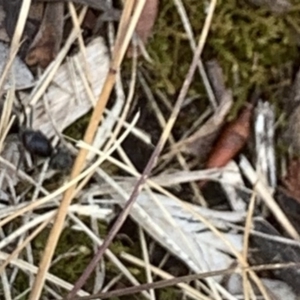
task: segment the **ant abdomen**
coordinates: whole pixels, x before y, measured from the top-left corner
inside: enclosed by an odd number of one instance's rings
[[[25,130],[20,132],[21,139],[24,146],[27,151],[32,155],[34,155],[42,157],[49,157],[51,156],[53,152],[53,148],[49,140],[41,131],[37,130],[37,131],[29,129],[25,129]]]

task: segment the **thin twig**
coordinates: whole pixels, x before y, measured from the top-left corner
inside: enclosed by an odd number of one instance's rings
[[[11,67],[18,50],[21,38],[22,35],[24,30],[29,10],[31,4],[31,0],[27,0],[29,1],[23,1],[22,4],[19,14],[19,16],[14,33],[11,44],[9,57],[7,62],[2,73],[0,80],[0,90],[1,90],[5,81],[7,75]]]
[[[76,291],[81,287],[92,272],[95,266],[101,258],[127,217],[137,197],[142,186],[145,182],[155,164],[160,153],[170,133],[180,111],[181,106],[185,98],[193,78],[200,55],[201,56],[209,30],[217,0],[212,0],[210,4],[209,10],[199,41],[198,45],[188,72],[177,100],[174,106],[174,109],[170,117],[158,143],[145,169],[134,188],[132,193],[129,199],[126,203],[123,210],[109,232],[103,244],[91,261],[84,272],[75,284],[74,289],[67,297],[67,299],[73,299],[76,294]]]
[[[255,206],[255,202],[256,196],[255,191],[254,191],[251,198],[249,206],[246,220],[245,225],[245,232],[243,240],[243,256],[245,261],[249,260],[248,259],[248,254],[249,238],[252,222],[252,218]],[[243,279],[243,283],[244,299],[246,300],[250,300],[249,293],[249,289],[250,283],[248,279],[248,274],[246,270],[242,272]]]
[[[248,160],[243,156],[241,157],[240,166],[242,171],[247,178],[255,187],[258,194],[263,200],[268,207],[270,209],[274,216],[281,225],[292,238],[300,242],[300,236],[299,234],[293,225],[277,203],[272,196],[271,192],[259,178],[252,167]]]
[[[115,82],[116,74],[122,61],[136,25],[145,2],[145,1],[140,1],[136,4],[136,8],[133,14],[125,34],[121,35],[118,33],[116,44],[121,46],[119,47],[115,47],[112,61],[110,71],[108,74],[98,101],[93,113],[84,137],[84,141],[88,144],[92,143],[96,131],[105,107]],[[55,222],[49,236],[43,257],[39,267],[39,272],[30,295],[29,300],[39,299],[45,280],[45,275],[48,269],[61,232],[63,227],[64,221],[67,213],[67,209],[71,202],[74,194],[75,187],[73,184],[65,193],[58,211]],[[78,176],[83,168],[88,151],[82,148],[79,152],[74,164],[71,174],[71,180]],[[124,11],[128,12],[128,7],[132,7],[132,1],[126,1]],[[123,14],[122,16],[120,24],[124,23]]]
[[[77,297],[73,298],[73,300],[90,300],[99,298],[104,299],[121,296],[127,295],[131,295],[140,291],[143,290],[163,288],[176,285],[184,282],[188,282],[192,281],[196,279],[202,279],[215,276],[228,274],[239,273],[240,271],[235,268],[230,268],[216,271],[205,272],[200,274],[189,275],[175,278],[171,279],[163,280],[152,283],[143,284],[138,287],[130,287],[126,288],[105,293],[101,293],[94,295],[89,296]],[[258,272],[264,270],[273,270],[298,266],[300,266],[300,263],[290,262],[292,263],[280,264],[273,264],[261,265],[250,267],[242,268],[242,270],[250,270],[254,272]]]

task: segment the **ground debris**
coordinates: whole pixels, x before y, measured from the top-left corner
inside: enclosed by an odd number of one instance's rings
[[[26,58],[26,63],[30,66],[38,64],[43,68],[46,68],[55,58],[60,49],[60,45],[62,40],[64,17],[63,19],[64,5],[61,3],[47,3],[46,6],[43,18],[43,20],[38,32],[29,49]]]
[[[207,157],[212,146],[219,133],[220,129],[225,122],[225,118],[226,118],[232,106],[233,102],[232,90],[226,88],[222,69],[218,61],[214,59],[209,61],[205,64],[207,69],[207,74],[210,82],[217,101],[218,105],[213,114],[197,131],[184,141],[182,143],[183,145],[182,150],[187,153],[197,156],[200,161]]]
[[[276,192],[275,197],[279,205],[292,224],[299,233],[300,231],[300,223],[299,219],[300,211],[300,203],[299,198],[295,198],[295,195],[294,195],[288,190],[284,188],[280,187]]]
[[[260,233],[264,234],[264,236],[253,234],[251,236],[252,256],[255,261],[259,263],[267,264],[295,262],[300,262],[300,244],[289,239],[282,237],[276,229],[269,223],[265,219],[257,218],[254,223],[254,230]],[[300,279],[299,268],[297,267],[292,267],[287,269],[277,269],[272,272],[276,278],[281,279],[294,289],[295,292],[300,293],[300,288],[299,283]]]

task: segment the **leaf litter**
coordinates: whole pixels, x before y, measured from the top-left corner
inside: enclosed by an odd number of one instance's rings
[[[234,264],[239,269],[259,263],[263,264],[299,262],[298,257],[284,256],[283,248],[294,253],[293,243],[298,244],[297,221],[282,204],[282,199],[273,192],[277,190],[276,159],[274,107],[267,102],[267,93],[261,95],[264,101],[257,106],[255,115],[250,114],[237,125],[241,115],[225,126],[240,127],[241,131],[223,129],[231,110],[236,103],[236,84],[227,90],[218,60],[208,62],[206,71],[199,66],[201,77],[210,80],[205,85],[208,90],[211,85],[216,102],[210,101],[212,114],[187,137],[170,140],[171,149],[166,148],[163,156],[170,160],[158,174],[149,174],[130,212],[131,218],[155,241],[164,247],[167,252],[187,266],[190,271],[198,273],[228,269]],[[41,131],[56,144],[65,144],[75,156],[79,147],[88,147],[83,143],[77,143],[63,133],[66,128],[88,113],[93,108],[107,84],[105,80],[110,71],[110,51],[103,38],[93,36],[90,41],[76,32],[84,16],[74,17],[72,6],[68,6],[74,27],[69,33],[69,38],[61,40],[62,31],[54,33],[56,39],[49,42],[47,34],[43,31],[48,25],[45,14],[38,34],[29,51],[36,49],[38,36],[48,41],[40,47],[46,47],[46,57],[32,59],[34,64],[39,63],[45,71],[29,69],[19,56],[14,60],[9,78],[4,85],[4,91],[17,92],[27,114],[20,119],[33,118],[32,129]],[[1,154],[1,193],[4,203],[0,222],[3,230],[0,242],[2,266],[2,291],[6,299],[33,292],[18,285],[20,278],[36,280],[33,275],[39,273],[33,239],[44,228],[49,227],[59,205],[63,191],[67,189],[68,177],[57,170],[54,174],[47,168],[47,161],[40,160],[33,162],[31,170],[27,170],[25,164],[17,169],[19,157],[10,154],[18,153],[17,141],[11,143],[7,137],[5,146]],[[86,244],[79,240],[73,245],[67,245],[63,255],[56,258],[55,265],[62,263],[69,257],[83,258],[86,252],[71,247],[89,247],[93,254],[103,242],[99,228],[108,226],[118,214],[115,205],[124,207],[140,175],[116,139],[121,128],[123,140],[130,131],[143,141],[149,141],[149,133],[145,133],[135,125],[139,114],[135,114],[133,120],[127,119],[128,110],[121,116],[128,92],[121,76],[117,76],[116,90],[98,128],[98,139],[90,149],[89,161],[83,163],[96,171],[91,182],[78,192],[77,201],[68,207],[68,215],[64,225],[71,237],[80,232],[89,240]],[[293,268],[272,272],[278,280],[264,278],[250,270],[241,274],[212,276],[199,283],[197,289],[191,285],[180,285],[179,289],[193,299],[235,299],[242,294],[246,297],[262,294],[265,299],[280,299],[283,290],[293,300],[298,274],[286,275]],[[117,270],[133,285],[137,286],[145,279],[143,272],[147,272],[147,282],[155,281],[152,260],[146,259],[149,248],[149,241],[141,236],[133,242],[143,247],[143,255],[134,248],[131,254],[144,257],[144,265],[133,267],[121,261],[119,256],[106,249],[105,258],[96,269],[96,278],[101,278],[101,284],[94,282],[78,290],[78,296],[84,296],[106,291],[111,288],[118,289],[118,284],[110,283],[112,273]],[[201,181],[213,180],[221,185],[224,200],[220,206],[210,204],[210,194],[197,190],[198,196],[205,198],[206,208],[192,202],[191,192],[185,193],[185,185]],[[57,299],[73,289],[75,281],[69,282],[60,278],[60,274],[51,275],[52,269],[43,271],[47,281],[42,287],[46,296]],[[150,21],[143,18],[143,11],[136,32],[144,43],[152,35],[157,9],[157,1],[149,1],[148,5],[153,5]],[[284,195],[296,198],[297,168],[290,165],[284,181],[286,190],[281,189]],[[237,148],[220,164],[210,157],[221,159],[227,150],[223,138]],[[261,127],[255,127],[255,148],[249,138],[252,126],[251,116]],[[187,154],[194,156],[209,156],[203,167],[195,160],[191,162]],[[243,142],[239,145],[222,131],[244,136]],[[160,300],[159,293],[141,291],[144,298]],[[4,65],[11,54],[10,49],[3,44],[4,57],[0,61]],[[184,6],[176,1],[177,9],[184,20]],[[187,35],[196,49],[192,34],[188,31],[189,25],[184,24]],[[77,53],[71,55],[69,49],[77,39]],[[253,211],[247,206],[253,196],[257,198]],[[258,226],[257,216],[262,216],[266,227]],[[255,215],[250,225],[245,217],[251,213]],[[247,231],[250,235],[250,247],[244,241]],[[112,8],[102,2],[101,10],[107,11]],[[162,267],[160,277],[169,279],[170,274],[165,274]],[[237,159],[240,152],[247,155],[252,164],[242,156]],[[98,8],[93,1],[86,1],[93,9]],[[132,82],[131,93],[137,93],[136,85]],[[108,26],[113,45],[113,28]],[[273,236],[280,238],[281,243],[271,240]],[[279,256],[268,252],[274,248]],[[290,134],[294,128],[293,123],[289,124]],[[120,257],[126,257],[123,246]],[[174,153],[181,154],[175,156],[179,163],[173,161]],[[56,286],[56,290],[51,289],[49,283]],[[132,59],[137,59],[133,48]],[[118,156],[110,155],[117,149]],[[90,177],[86,172],[81,179]],[[60,31],[63,25],[55,24]],[[239,254],[246,251],[247,255],[243,257]],[[138,29],[143,27],[148,29],[142,32]],[[215,170],[203,170],[205,166]],[[80,274],[86,266],[80,266]],[[61,3],[50,3],[62,7]],[[161,122],[163,130],[166,123]]]

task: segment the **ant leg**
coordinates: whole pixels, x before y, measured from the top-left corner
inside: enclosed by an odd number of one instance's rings
[[[16,171],[19,171],[20,168],[23,161],[24,166],[25,164],[25,152],[23,148],[23,147],[20,146],[20,145],[18,146],[20,155],[17,166]]]
[[[19,154],[20,154],[17,166],[16,171],[20,170],[22,165],[23,165],[23,171],[30,171],[32,167],[36,166],[35,165],[35,162],[34,157],[30,154],[29,153],[32,164],[32,166],[31,167],[30,163],[26,157],[26,153],[27,153],[25,149],[24,150],[24,146],[19,144],[18,146]]]
[[[23,119],[19,121],[22,123],[26,126],[25,127],[31,128],[33,123],[33,112],[32,105],[28,104],[30,105],[25,106],[22,102],[20,98],[18,93],[16,93],[16,98],[18,101],[20,106],[21,112],[22,110]],[[29,110],[29,113],[27,114],[26,109],[27,106]],[[28,115],[29,114],[29,121],[28,119]]]

